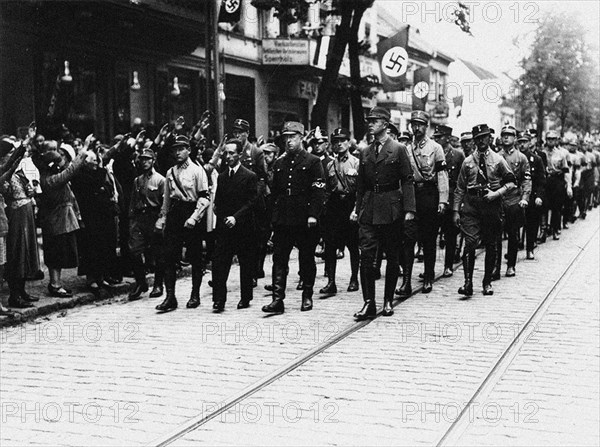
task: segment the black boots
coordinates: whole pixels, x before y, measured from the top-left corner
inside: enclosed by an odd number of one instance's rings
[[[401,285],[395,292],[398,295],[403,298],[409,297],[412,293],[411,279],[414,261],[414,244],[410,244],[409,243],[410,247],[405,247],[403,255],[403,259],[402,274],[403,281]]]
[[[329,280],[326,286],[320,289],[319,293],[329,295],[333,295],[337,293],[337,287],[335,282],[336,270],[336,265],[337,263],[335,259],[331,262],[328,270],[328,274]]]
[[[164,301],[156,307],[156,311],[165,312],[171,311],[176,309],[178,305],[177,300],[175,295],[176,273],[174,268],[166,268],[164,276],[166,292],[166,297]]]
[[[197,308],[200,304],[200,290],[202,279],[203,274],[201,266],[197,265],[192,265],[192,289],[191,293],[190,298],[186,305],[187,308]]]
[[[500,252],[497,251],[497,244],[493,243],[486,246],[485,259],[485,268],[483,282],[483,295],[492,295],[493,291],[491,283],[494,279],[495,274],[497,269],[499,270],[500,266]]]
[[[302,293],[302,298],[301,311],[308,311],[312,310],[313,306],[312,296],[313,294],[313,287],[311,286],[307,286],[305,285],[303,290]]]
[[[458,293],[462,295],[469,296],[473,296],[473,287],[472,278],[474,267],[474,252],[465,252],[462,259],[463,263],[463,267],[465,282],[463,286],[458,289]]]
[[[142,293],[143,293],[147,292],[149,288],[147,283],[144,279],[143,281],[136,281],[132,290],[129,294],[128,297],[129,301],[133,301],[138,300],[141,298]]]
[[[274,263],[272,269],[273,295],[273,299],[271,303],[262,307],[262,311],[266,313],[275,313],[279,314],[284,312],[284,307],[285,291],[287,279],[287,270]]]
[[[155,266],[154,282],[152,290],[149,295],[150,298],[154,298],[162,296],[163,292],[164,269],[164,265],[157,263],[156,268]]]
[[[360,267],[360,272],[364,304],[361,310],[354,314],[354,317],[359,321],[375,318],[377,312],[375,300],[375,272],[372,265],[362,265],[366,263],[362,263]]]
[[[394,299],[388,298],[384,298],[384,305],[382,313],[383,316],[392,316],[394,312],[393,309],[392,304],[392,300]]]

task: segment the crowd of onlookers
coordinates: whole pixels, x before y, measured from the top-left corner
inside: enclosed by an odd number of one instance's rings
[[[207,131],[210,127],[210,116],[206,114],[192,127],[186,127],[183,116],[160,127],[135,123],[129,133],[115,136],[110,142],[100,141],[93,133],[84,138],[70,132],[64,125],[54,132],[38,132],[34,122],[29,126],[27,135],[22,138],[6,135],[0,136],[0,280],[5,279],[9,292],[8,301],[2,300],[1,314],[12,315],[4,305],[14,308],[31,307],[39,298],[27,294],[26,281],[45,277],[41,267],[37,228],[42,232],[43,263],[49,271],[48,294],[55,297],[70,297],[74,293],[66,287],[61,275],[63,269],[77,268],[78,275],[85,276],[87,289],[109,288],[122,281],[123,276],[133,276],[129,244],[131,201],[135,180],[140,173],[140,155],[149,150],[154,154],[153,169],[163,176],[177,163],[176,151],[172,150],[178,135],[186,135],[189,139],[191,152],[190,159],[204,167],[211,185],[216,181],[214,158],[219,149],[215,143],[207,144]],[[273,164],[284,149],[277,134],[266,140],[247,139],[263,153],[267,175],[272,177]],[[214,213],[210,208],[202,222],[205,227],[205,261],[210,262],[213,245],[212,231],[216,226]],[[452,137],[449,142],[453,147],[461,148],[467,156],[473,148],[457,137]],[[395,138],[407,141],[412,136],[407,132],[399,132],[391,123],[388,130]],[[152,251],[148,250],[144,255],[146,271],[152,271],[155,264]],[[366,139],[358,143],[351,139],[349,152],[354,154],[367,145]],[[254,280],[263,276],[264,253],[262,253]],[[310,146],[310,140],[319,141],[314,131],[304,137],[305,146]],[[581,205],[581,215],[585,217],[586,204]],[[597,203],[597,186],[591,202]],[[267,177],[265,197],[268,196],[269,181]],[[542,219],[542,233],[546,222]]]

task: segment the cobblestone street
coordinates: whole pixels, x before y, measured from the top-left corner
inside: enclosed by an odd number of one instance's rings
[[[286,314],[266,318],[259,308],[270,300],[260,280],[251,308],[237,311],[238,270],[233,268],[226,312],[214,315],[206,276],[202,288],[202,306],[196,310],[184,309],[191,282],[187,279],[178,280],[179,310],[163,315],[154,312],[158,300],[110,301],[103,305],[90,305],[1,330],[1,445],[140,445],[174,441],[174,445],[220,444],[235,445],[416,445],[450,445],[599,444],[599,348],[598,211],[563,233],[559,242],[549,242],[538,247],[536,261],[518,261],[516,278],[504,278],[494,284],[494,296],[481,296],[482,259],[477,260],[475,276],[476,294],[469,300],[461,300],[456,291],[463,281],[460,268],[452,278],[437,281],[430,295],[418,294],[395,306],[395,316],[358,324],[351,317],[361,304],[361,293],[341,293],[328,299],[316,300],[314,311],[300,313],[300,293],[293,290],[297,263],[291,265]],[[350,265],[347,258],[341,261],[338,287],[346,288]],[[520,343],[510,357],[505,354],[521,330]],[[378,281],[378,297],[382,295],[383,281]],[[541,304],[537,317],[527,322]],[[318,288],[326,281],[319,275]]]

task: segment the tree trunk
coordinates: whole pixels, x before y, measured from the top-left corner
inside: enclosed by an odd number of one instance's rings
[[[311,128],[318,126],[327,131],[328,127],[328,110],[330,101],[334,93],[334,87],[350,35],[350,28],[353,12],[353,7],[349,6],[341,6],[342,16],[341,24],[337,27],[334,44],[329,53],[327,59],[326,69],[321,82],[315,106],[313,108],[311,116]]]
[[[351,80],[351,86],[350,99],[352,112],[354,131],[354,136],[359,142],[365,134],[365,126],[361,92],[361,85],[362,81],[360,71],[358,32],[361,20],[365,11],[365,7],[357,7],[354,13],[352,21],[352,26],[350,31],[349,46],[349,53]]]
[[[541,147],[544,130],[545,101],[546,94],[547,88],[544,88],[539,94],[536,101],[537,109],[537,144]]]

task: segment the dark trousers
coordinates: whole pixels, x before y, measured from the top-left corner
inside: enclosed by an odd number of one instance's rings
[[[241,300],[248,302],[252,300],[253,296],[253,288],[252,283],[255,267],[255,257],[253,252],[255,247],[252,238],[252,234],[247,232],[241,232],[237,229],[229,229],[224,228],[215,230],[217,234],[215,242],[215,247],[212,270],[213,294],[213,301],[218,302],[225,302],[227,295],[227,280],[229,275],[234,254],[237,254],[240,270],[240,282]]]
[[[550,225],[554,233],[561,229],[561,217],[562,209],[564,205],[566,197],[565,182],[562,175],[549,175],[547,179],[546,188],[546,196],[548,204],[548,208],[551,212]]]
[[[461,229],[464,235],[464,252],[473,257],[476,249],[482,242],[486,247],[485,264],[485,271],[483,281],[484,284],[490,282],[492,273],[497,256],[496,251],[496,240],[501,237],[502,226],[501,215],[501,200],[496,200],[489,203],[482,198],[466,194],[461,213]]]
[[[424,186],[415,188],[416,210],[416,215],[418,231],[418,239],[421,243],[423,248],[424,270],[424,277],[433,281],[436,256],[436,243],[440,222],[440,218],[438,213],[439,197],[437,186],[434,184],[425,184]],[[407,258],[414,252],[415,240],[411,238],[404,238],[404,262],[403,268],[408,269],[412,266],[412,261]]]
[[[156,275],[162,277],[164,270],[164,258],[163,235],[155,230],[155,225],[158,218],[159,210],[142,213],[135,213],[130,217],[129,234],[129,241],[128,246],[136,281],[140,282],[145,280],[145,269],[141,260],[142,254],[148,250],[151,254],[156,263],[155,268]]]
[[[335,280],[335,274],[337,263],[337,250],[348,247],[351,265],[351,274],[354,279],[358,276],[359,260],[359,234],[358,223],[349,221],[349,217],[353,207],[354,200],[354,196],[350,196],[343,198],[333,194],[328,201],[324,227],[325,253],[325,261],[328,269],[327,271],[330,280]]]
[[[454,224],[453,217],[453,213],[452,209],[448,209],[441,218],[441,228],[444,235],[445,243],[445,251],[444,268],[452,268],[457,248],[457,238],[460,231],[458,227]]]
[[[377,256],[378,247],[386,252],[386,274],[384,290],[384,300],[392,300],[399,273],[398,256],[400,245],[403,237],[404,225],[402,220],[399,219],[390,224],[384,225],[375,225],[360,223],[359,229],[360,265],[362,295],[365,301],[370,301],[375,299],[375,283],[374,268]]]
[[[525,223],[526,251],[533,251],[536,243],[538,231],[540,223],[541,213],[540,207],[533,205],[526,208],[525,213]]]
[[[304,289],[309,290],[313,290],[316,274],[315,249],[319,239],[319,227],[309,228],[305,225],[295,225],[291,226],[279,225],[274,228],[273,243],[274,243],[273,264],[273,284],[274,288],[273,295],[274,299],[284,299],[287,279],[289,259],[290,254],[294,246],[298,247],[299,253],[299,260],[301,276],[304,283]]]
[[[504,205],[504,217],[505,215],[504,228],[508,236],[507,253],[507,263],[508,267],[515,267],[518,252],[519,230],[524,225],[524,212],[522,208],[521,209],[517,203],[513,205]],[[502,253],[502,245],[500,240],[497,256],[501,259]]]
[[[201,222],[197,222],[194,228],[189,229],[184,227],[185,222],[192,214],[196,207],[196,202],[189,202],[173,201],[167,215],[164,233],[165,267],[165,284],[167,289],[175,287],[177,265],[181,258],[182,249],[185,243],[187,258],[192,267],[192,275],[199,275],[202,269],[202,243],[205,226]]]

